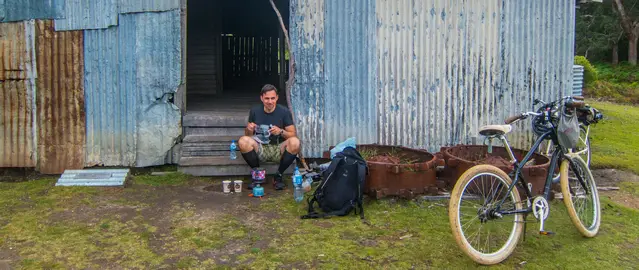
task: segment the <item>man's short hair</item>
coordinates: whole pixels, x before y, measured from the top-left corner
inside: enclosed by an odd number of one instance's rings
[[[278,92],[274,85],[268,84],[267,84],[263,86],[261,90],[261,95],[263,95],[270,91],[275,91],[275,92],[277,96]]]

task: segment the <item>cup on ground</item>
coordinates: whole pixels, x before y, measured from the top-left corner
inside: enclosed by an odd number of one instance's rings
[[[243,181],[241,180],[235,180],[234,183],[234,192],[237,193],[241,193],[242,189],[242,185]]]
[[[223,183],[223,192],[226,193],[230,193],[231,189],[231,181],[229,180],[224,180]]]

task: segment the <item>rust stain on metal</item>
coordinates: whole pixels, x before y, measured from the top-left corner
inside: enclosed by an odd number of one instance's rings
[[[33,152],[34,148],[33,123],[33,88],[30,82],[34,77],[28,72],[32,61],[30,44],[33,37],[28,36],[27,31],[28,24],[23,22],[0,24],[0,126],[0,167],[33,167],[35,163]]]
[[[41,173],[50,174],[62,173],[66,169],[82,169],[84,164],[86,135],[85,127],[84,84],[83,31],[65,31],[55,32],[53,23],[50,19],[36,22],[36,46],[37,68],[38,75],[37,86],[38,146],[38,169]]]

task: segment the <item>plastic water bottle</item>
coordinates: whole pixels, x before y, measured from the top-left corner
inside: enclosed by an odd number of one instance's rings
[[[302,185],[302,188],[303,192],[308,192],[312,189],[311,185],[313,181],[313,179],[309,176],[307,176]]]
[[[304,192],[301,185],[297,186],[296,184],[294,191],[294,198],[297,203],[303,201],[304,197]]]
[[[235,160],[237,157],[237,152],[236,154],[237,146],[234,139],[232,142],[230,146],[230,158],[231,160]]]
[[[304,192],[302,188],[302,183],[303,179],[298,167],[295,167],[295,170],[293,175],[294,195],[294,199],[296,202],[300,202],[303,200],[304,196]]]
[[[300,186],[301,188],[303,178],[302,177],[301,172],[300,174],[299,169],[296,165],[295,170],[293,176],[293,185],[296,186]]]

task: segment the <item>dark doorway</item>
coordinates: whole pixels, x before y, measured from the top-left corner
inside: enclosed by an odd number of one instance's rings
[[[187,5],[187,110],[199,110],[227,104],[226,100],[235,101],[246,97],[258,102],[259,91],[264,84],[273,84],[280,90],[281,100],[284,100],[284,84],[288,77],[288,58],[285,49],[284,39],[279,21],[268,0],[236,0],[232,1],[216,0],[188,0]],[[289,0],[274,0],[278,6],[287,29],[289,21]]]

